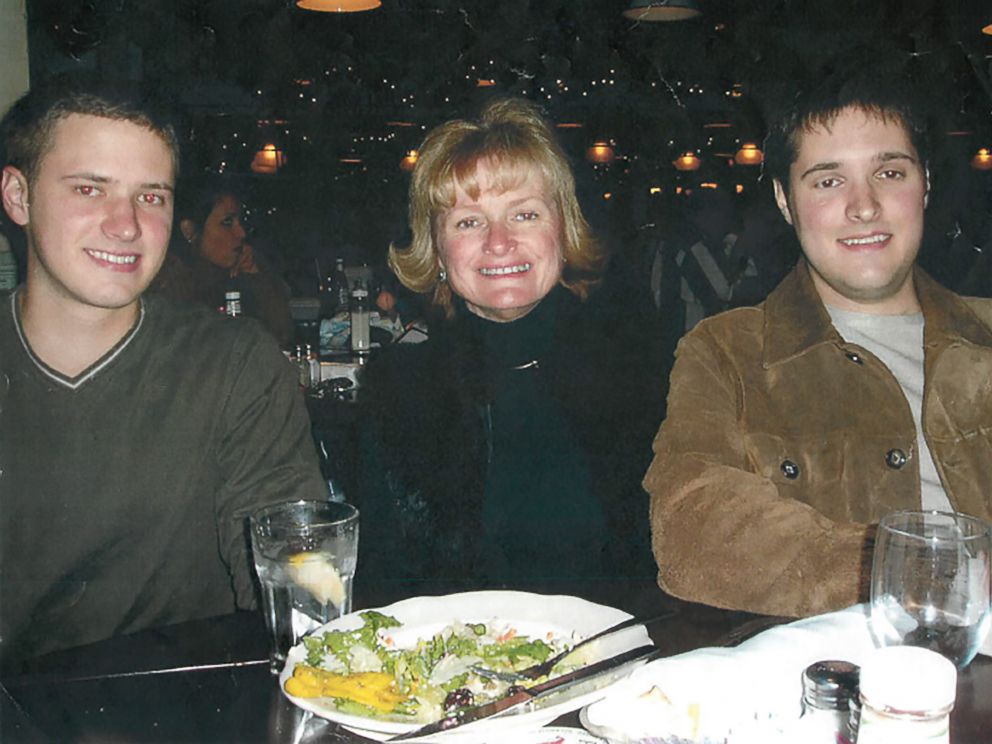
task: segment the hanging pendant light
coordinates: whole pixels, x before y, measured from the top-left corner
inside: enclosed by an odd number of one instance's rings
[[[688,151],[672,162],[674,166],[678,171],[694,171],[699,169],[701,164],[700,158],[693,151]]]
[[[274,144],[269,143],[260,148],[255,154],[250,167],[253,172],[264,174],[276,174],[286,163],[285,153]]]
[[[987,148],[980,148],[970,162],[973,169],[986,171],[988,170],[992,170],[992,152]]]
[[[741,146],[734,157],[734,161],[740,165],[760,165],[763,161],[763,153],[754,143],[748,142]]]
[[[381,6],[381,0],[297,0],[296,4],[300,9],[324,12],[345,13],[366,11],[375,9]]]
[[[611,146],[607,141],[596,141],[593,145],[588,148],[586,152],[586,159],[595,164],[607,164],[612,162],[615,158],[615,152]]]
[[[404,158],[401,159],[400,164],[401,171],[412,172],[415,166],[419,156],[418,150],[409,150]]]
[[[627,9],[623,11],[623,16],[636,21],[661,22],[679,21],[691,19],[700,15],[701,13],[695,0],[630,0]]]

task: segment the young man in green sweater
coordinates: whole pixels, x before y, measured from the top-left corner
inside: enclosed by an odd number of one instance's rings
[[[4,663],[142,628],[224,613],[253,605],[254,591],[244,519],[263,503],[322,495],[322,481],[293,370],[261,326],[143,294],[164,259],[170,233],[179,146],[171,126],[136,94],[123,88],[65,80],[31,90],[10,109],[2,123],[3,160],[2,199],[7,216],[25,230],[28,256],[25,283],[0,300],[0,650]]]

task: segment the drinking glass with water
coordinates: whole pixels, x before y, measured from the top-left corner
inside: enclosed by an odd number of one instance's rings
[[[350,504],[330,501],[297,501],[265,507],[252,515],[250,521],[255,566],[261,585],[265,618],[270,637],[270,669],[274,674],[282,670],[289,650],[306,634],[327,622],[351,611],[353,577],[356,570],[358,538],[358,510]]]

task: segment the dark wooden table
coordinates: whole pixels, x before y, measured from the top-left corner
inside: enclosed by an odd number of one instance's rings
[[[50,655],[37,660],[15,677],[5,677],[0,695],[0,740],[7,742],[345,742],[355,740],[332,724],[302,713],[280,694],[275,678],[268,672],[266,638],[259,613],[241,613],[146,631]],[[575,595],[636,613],[654,613],[673,606],[679,614],[650,632],[656,644],[669,655],[722,642],[738,629],[765,623],[756,616],[681,602],[665,595],[648,580],[634,580],[513,586],[506,588]],[[953,744],[986,744],[992,740],[992,659],[980,657],[960,676],[956,706],[952,719]],[[470,590],[478,587],[405,582],[366,588],[357,583],[355,607],[380,606],[405,597]],[[574,714],[559,720],[558,725],[578,725]]]

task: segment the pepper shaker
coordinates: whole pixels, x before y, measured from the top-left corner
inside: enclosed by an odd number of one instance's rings
[[[849,725],[849,701],[858,695],[859,667],[849,662],[837,660],[825,660],[813,663],[804,670],[802,677],[802,713],[797,725],[796,740],[811,744],[851,744],[854,737]]]

